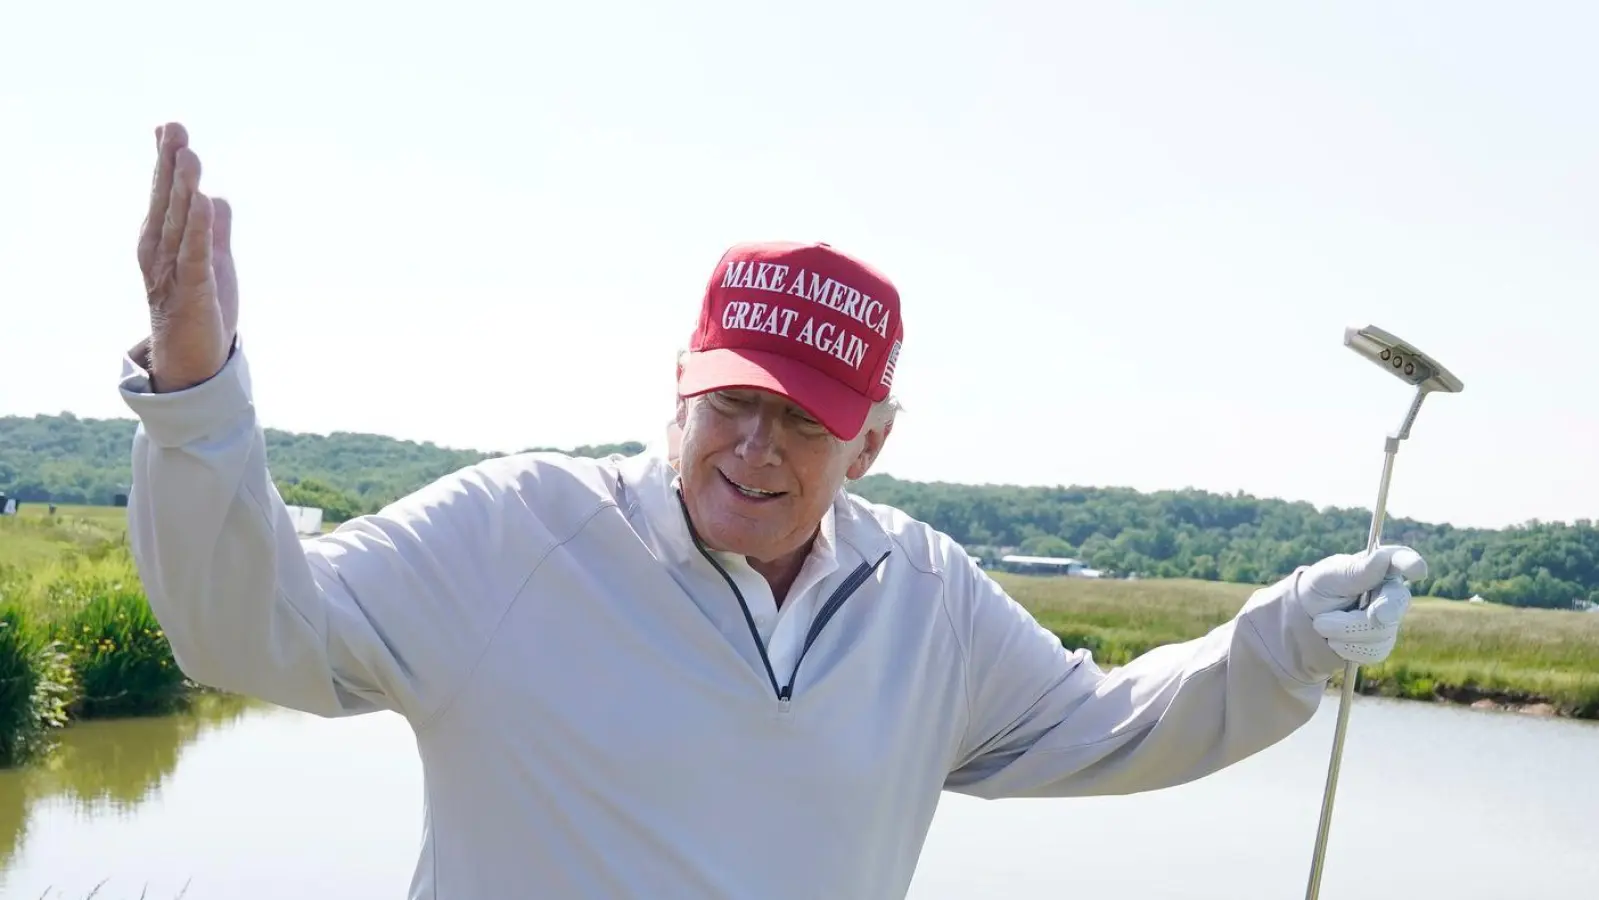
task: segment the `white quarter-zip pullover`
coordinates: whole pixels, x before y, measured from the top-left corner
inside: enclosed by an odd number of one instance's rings
[[[426,783],[423,841],[410,896],[419,900],[496,900],[513,897],[739,900],[885,900],[905,895],[942,790],[990,798],[1121,793],[1157,789],[1206,775],[1276,742],[1310,718],[1340,661],[1316,633],[1296,594],[1297,574],[1252,595],[1236,619],[1193,641],[1159,648],[1107,674],[1038,625],[948,537],[900,512],[841,492],[833,504],[825,540],[781,616],[754,571],[699,548],[684,516],[675,471],[658,452],[601,461],[531,453],[474,464],[328,535],[301,541],[271,480],[242,350],[212,380],[185,391],[151,395],[146,373],[126,360],[122,396],[142,421],[134,442],[129,536],[152,605],[186,674],[207,684],[329,717],[392,709],[413,725]],[[359,822],[362,810],[307,810]]]

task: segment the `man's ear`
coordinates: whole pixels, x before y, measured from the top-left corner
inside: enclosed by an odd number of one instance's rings
[[[866,432],[860,448],[846,473],[849,480],[857,480],[865,476],[880,453],[893,427],[892,421],[884,425],[870,428]]]
[[[675,421],[680,428],[686,426],[687,401],[679,391],[676,395],[676,404]],[[675,384],[680,386],[684,371],[683,354],[679,352],[676,363],[676,379]]]

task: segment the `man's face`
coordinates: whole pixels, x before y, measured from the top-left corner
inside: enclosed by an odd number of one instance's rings
[[[678,419],[682,432],[679,466],[685,502],[695,528],[710,548],[751,557],[760,562],[774,562],[805,548],[845,478],[862,478],[880,449],[887,430],[869,423],[853,441],[840,440],[798,406],[777,395],[763,391],[739,389],[713,392],[679,401]]]

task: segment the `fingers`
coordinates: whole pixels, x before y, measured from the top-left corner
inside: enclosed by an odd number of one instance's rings
[[[137,252],[138,261],[145,276],[147,292],[153,287],[155,259],[167,214],[172,188],[178,151],[187,146],[188,134],[181,124],[170,123],[156,129],[157,159],[154,169],[148,210],[141,231]]]
[[[1337,655],[1346,660],[1364,666],[1375,665],[1386,660],[1396,645],[1397,635],[1390,635],[1382,640],[1373,642],[1354,642],[1333,640],[1329,641],[1329,646]]]
[[[1388,578],[1380,585],[1377,595],[1367,607],[1365,613],[1376,625],[1384,627],[1397,626],[1408,611],[1412,600],[1412,595],[1404,579],[1396,575]]]
[[[1329,647],[1342,658],[1364,664],[1381,661],[1387,657],[1397,642],[1398,626],[1380,624],[1364,610],[1326,612],[1312,620],[1314,630],[1328,641]]]
[[[1399,545],[1382,545],[1368,553],[1353,554],[1342,557],[1345,564],[1341,573],[1343,585],[1348,592],[1357,593],[1372,589],[1385,579],[1394,576],[1415,580],[1426,576],[1428,568],[1423,558],[1414,549]]]
[[[188,223],[190,207],[198,186],[201,165],[197,156],[189,147],[180,147],[176,154],[168,199],[147,281],[151,305],[160,306],[174,301],[169,289],[176,276],[177,257]]]
[[[1408,547],[1395,547],[1391,556],[1388,575],[1395,575],[1411,581],[1419,580],[1426,577],[1429,570],[1425,560],[1414,550]]]
[[[214,206],[209,197],[197,192],[190,198],[176,254],[175,266],[176,294],[184,298],[196,296],[199,289],[209,287],[212,276]]]
[[[224,329],[228,335],[232,335],[237,327],[238,315],[238,279],[231,251],[231,236],[232,212],[230,204],[222,198],[211,198],[212,213],[211,232],[212,237],[211,266]]]
[[[225,199],[215,198],[211,200],[213,210],[212,225],[213,255],[218,258],[231,255],[231,235],[232,213],[230,204]]]
[[[1360,559],[1360,583],[1362,587],[1368,588],[1387,578],[1395,576],[1413,580],[1425,577],[1429,568],[1419,553],[1409,547],[1400,545],[1382,545]]]
[[[1380,640],[1386,636],[1387,632],[1394,630],[1391,626],[1384,626],[1368,615],[1366,610],[1340,610],[1322,614],[1313,619],[1312,624],[1317,633],[1328,640],[1351,642],[1372,642]]]
[[[176,258],[185,233],[190,206],[197,190],[200,177],[200,162],[198,156],[187,146],[177,151],[170,195],[155,256],[157,269],[165,269]]]
[[[1312,621],[1313,629],[1328,641],[1331,648],[1342,658],[1364,664],[1380,662],[1390,654],[1396,644],[1400,625],[1411,603],[1412,596],[1403,579],[1396,575],[1383,581],[1373,602],[1364,609],[1331,611],[1315,616]]]

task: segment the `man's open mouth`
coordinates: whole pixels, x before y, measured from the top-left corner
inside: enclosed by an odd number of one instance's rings
[[[758,500],[768,500],[783,496],[787,492],[775,491],[768,491],[744,485],[732,479],[720,470],[717,470],[725,482],[737,492],[751,499]]]

